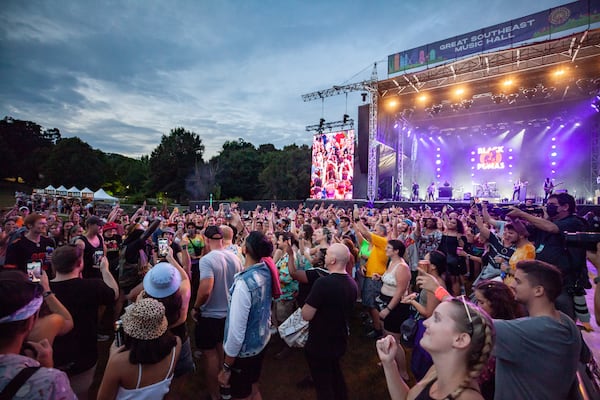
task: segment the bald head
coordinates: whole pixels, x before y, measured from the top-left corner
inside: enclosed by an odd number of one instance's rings
[[[326,258],[326,264],[328,269],[332,272],[346,272],[346,265],[348,262],[350,255],[348,248],[344,244],[338,243],[334,243],[327,249]]]
[[[228,245],[232,243],[234,234],[233,230],[230,226],[226,225],[220,225],[220,228],[223,234],[223,244]]]

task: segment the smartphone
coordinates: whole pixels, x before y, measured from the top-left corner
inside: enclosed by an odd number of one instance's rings
[[[223,211],[226,219],[230,219],[231,217],[231,204],[229,203],[224,203],[222,204],[223,208]]]
[[[95,268],[99,268],[100,266],[101,260],[104,255],[104,251],[102,250],[98,250],[93,253],[93,264]]]
[[[159,257],[166,257],[168,253],[168,239],[164,238],[159,238],[158,241],[158,251]]]
[[[115,343],[118,348],[124,344],[124,332],[122,320],[118,320],[114,322],[115,338]]]
[[[41,261],[33,261],[27,263],[27,274],[31,282],[38,282],[40,281],[41,273],[41,268],[42,264]]]

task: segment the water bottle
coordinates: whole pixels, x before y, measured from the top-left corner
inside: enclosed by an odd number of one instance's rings
[[[114,324],[115,339],[115,343],[118,348],[124,344],[124,333],[122,320],[116,320]]]
[[[232,399],[231,392],[231,390],[229,386],[220,386],[220,392],[221,400],[228,400]]]

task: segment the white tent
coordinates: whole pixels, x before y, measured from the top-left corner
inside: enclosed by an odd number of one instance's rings
[[[44,189],[45,193],[48,194],[54,195],[56,191],[56,188],[51,185],[49,185],[45,188]]]
[[[56,188],[56,195],[63,196],[67,196],[67,192],[68,192],[66,188],[62,185],[60,187]]]
[[[96,201],[116,201],[119,199],[117,198],[112,196],[107,193],[101,188],[99,190],[95,192],[93,196],[95,202]]]
[[[67,192],[68,196],[73,197],[81,197],[81,192],[77,187],[73,186],[71,188],[67,190]]]
[[[81,190],[81,195],[83,198],[87,198],[92,199],[94,194],[94,192],[87,187],[85,187],[85,188]]]

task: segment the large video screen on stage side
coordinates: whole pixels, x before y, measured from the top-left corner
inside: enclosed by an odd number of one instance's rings
[[[312,152],[311,183],[310,197],[313,199],[352,199],[353,188],[354,158],[354,130],[346,130],[338,132],[320,133],[316,134],[313,139]]]

